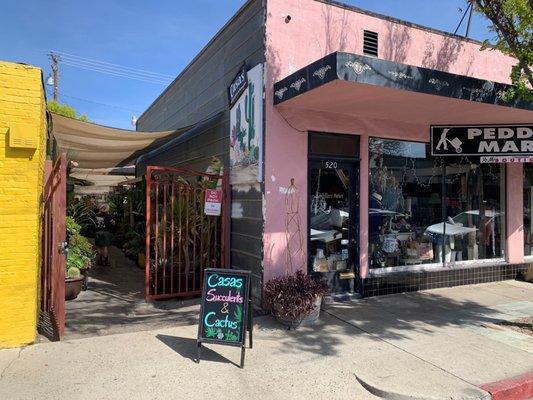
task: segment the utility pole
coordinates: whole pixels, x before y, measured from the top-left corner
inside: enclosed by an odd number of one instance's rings
[[[53,99],[58,102],[58,98],[59,76],[59,56],[56,54],[52,52],[49,53],[49,57],[51,60],[52,64],[51,64],[53,75]]]

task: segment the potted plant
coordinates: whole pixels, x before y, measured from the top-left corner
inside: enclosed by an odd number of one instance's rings
[[[279,322],[290,328],[296,328],[301,325],[307,325],[315,323],[319,317],[320,309],[322,298],[328,291],[327,285],[324,281],[314,278],[300,270],[295,273],[278,277],[271,280],[266,284],[265,289],[264,296],[266,307]]]
[[[81,274],[80,267],[85,262],[75,253],[69,251],[67,258],[66,274],[65,283],[65,300],[71,300],[77,298],[82,289],[84,278]]]
[[[144,253],[145,253],[145,241],[143,236],[133,230],[129,230],[125,236],[127,240],[123,245],[123,249],[124,253],[128,258],[137,262],[138,267],[142,269],[145,268],[145,264],[146,260]]]
[[[86,237],[77,234],[70,237],[69,240],[69,252],[75,257],[80,259],[81,266],[79,266],[80,272],[83,278],[83,282],[82,289],[85,290],[87,289],[87,283],[89,274],[89,270],[93,265],[95,257],[95,253],[92,245]]]
[[[69,243],[66,265],[65,296],[66,300],[70,300],[76,298],[82,289],[86,289],[86,285],[88,276],[88,271],[94,262],[95,254],[92,246],[88,239],[80,234],[81,226],[71,217],[67,217],[66,222],[68,237],[68,245]]]

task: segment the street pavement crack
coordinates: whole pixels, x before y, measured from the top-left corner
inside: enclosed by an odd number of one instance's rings
[[[19,348],[18,352],[17,357],[10,361],[6,367],[4,368],[0,374],[0,381],[3,379],[7,371],[16,361],[20,359],[21,354],[24,349],[25,348]]]

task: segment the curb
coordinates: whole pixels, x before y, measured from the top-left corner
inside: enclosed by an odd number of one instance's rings
[[[485,384],[479,387],[482,389],[490,393],[492,397],[492,400],[526,400],[533,397],[533,371],[528,373],[506,380]]]
[[[478,393],[464,394],[459,398],[447,396],[441,397],[437,397],[429,395],[425,395],[422,397],[412,395],[408,393],[404,394],[382,389],[373,384],[371,384],[355,374],[356,380],[370,393],[385,400],[489,400],[493,399],[488,391],[482,388],[479,391],[473,390]],[[510,398],[502,397],[501,400],[515,400]]]

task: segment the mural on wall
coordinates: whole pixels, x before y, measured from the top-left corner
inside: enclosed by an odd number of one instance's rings
[[[242,184],[250,184],[262,181],[262,161],[263,153],[262,148],[263,126],[263,65],[261,63],[247,72],[248,82],[248,86],[232,106],[230,112],[230,167],[231,169],[230,180],[231,185]]]

